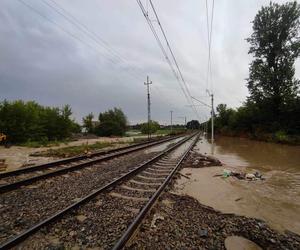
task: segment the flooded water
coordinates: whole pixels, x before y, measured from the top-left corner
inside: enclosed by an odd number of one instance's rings
[[[211,154],[218,158],[224,163],[229,165],[258,168],[265,171],[271,170],[286,171],[290,173],[296,173],[300,174],[300,146],[293,146],[262,142],[242,138],[228,137],[218,137],[213,148],[208,141],[204,139],[197,147],[202,151]]]
[[[182,188],[183,192],[192,195],[203,203],[225,212],[233,212],[239,214],[262,219],[269,223],[273,227],[280,230],[288,229],[300,234],[300,147],[261,142],[245,139],[230,137],[217,137],[214,147],[205,139],[198,142],[196,148],[202,154],[212,155],[220,160],[226,166],[213,168],[197,169],[188,168],[184,170],[184,174],[188,172],[192,173],[192,180]],[[224,168],[232,168],[248,173],[252,173],[258,170],[266,179],[263,181],[253,181],[251,182],[238,180],[232,177],[226,179],[219,177],[212,177],[216,174],[222,174]]]

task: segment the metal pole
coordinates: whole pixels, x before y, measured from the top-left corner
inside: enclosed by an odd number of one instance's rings
[[[211,95],[211,109],[212,107],[211,112],[211,143],[215,142],[214,141],[214,107],[213,105],[214,101],[214,97],[212,93]]]
[[[149,76],[147,76],[147,82],[144,83],[144,85],[147,85],[147,103],[148,119],[148,140],[150,140],[151,136],[150,128],[151,116],[151,109],[150,94],[150,89],[149,85],[152,84],[152,81],[149,82]]]
[[[206,137],[207,139],[208,137],[208,118],[206,117],[205,127]]]
[[[173,111],[170,111],[171,115],[171,134],[173,129],[172,126],[172,115]]]

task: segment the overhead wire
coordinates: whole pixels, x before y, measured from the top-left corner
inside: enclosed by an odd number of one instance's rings
[[[60,11],[52,5],[47,2],[48,1],[43,0],[44,4],[53,9],[56,13],[60,15],[64,18],[71,23],[87,36],[100,46],[104,48],[121,61],[126,62],[126,61],[119,53],[114,50],[102,39],[98,35],[92,31],[84,24],[79,21],[71,14],[62,7],[54,0],[49,0],[53,3],[63,11]],[[80,37],[70,32],[58,23],[54,21],[42,13],[31,5],[22,0],[17,0],[21,3],[34,12],[38,15],[45,19],[56,26],[62,31],[73,38],[77,40],[91,49],[101,54],[108,60],[113,64],[116,64],[117,62],[108,57],[101,51],[100,51]],[[167,53],[162,44],[151,21],[148,16],[148,14],[143,7],[139,0],[137,1],[141,8],[152,32],[154,35],[160,48],[164,55],[166,60],[170,67],[177,80],[180,84],[181,89],[185,96],[189,103],[189,99],[188,95],[182,86],[179,79],[178,75],[175,70],[169,58]],[[135,77],[140,80],[141,76],[136,72]],[[183,78],[180,70],[181,79]],[[125,72],[129,73],[128,71]]]
[[[148,13],[144,8],[140,0],[137,0],[137,2],[140,7],[153,34],[164,56],[175,77],[179,83],[179,84],[184,95],[187,99],[188,101],[188,97],[186,93],[179,80],[179,78],[172,64],[164,47],[158,36],[154,27],[150,19],[149,18]]]
[[[50,8],[69,22],[82,32],[91,39],[97,44],[107,50],[109,54],[113,56],[116,59],[128,65],[128,69],[130,69],[135,76],[140,80],[142,79],[140,72],[137,72],[130,64],[126,59],[116,51],[103,39],[97,34],[88,28],[84,23],[80,22],[77,18],[55,1],[53,0],[49,0],[57,6],[57,8],[50,4],[46,0],[42,0],[43,3]],[[115,64],[119,63],[115,60],[114,62]],[[56,9],[59,8],[60,10]],[[129,72],[126,73],[130,74]]]
[[[121,61],[125,63],[129,64],[125,58],[112,48],[110,46],[107,42],[94,32],[89,29],[85,24],[81,22],[68,11],[59,4],[54,0],[48,0],[50,1],[54,4],[61,10],[65,13],[66,13],[66,15],[62,13],[56,9],[46,1],[42,0],[46,5],[62,16],[66,19],[76,27],[82,31],[87,35],[90,36],[88,37],[93,36],[92,39],[99,44],[99,40],[102,43],[99,45],[103,45],[105,49],[106,49],[114,55]],[[143,77],[142,77],[140,72],[136,71],[134,68],[130,67],[131,70],[135,72],[138,80],[143,80]],[[172,104],[165,98],[167,98],[164,94],[164,98],[160,100],[164,102],[169,105],[167,106],[172,106]],[[163,94],[158,89],[158,87],[154,85],[155,89],[156,89],[158,94]],[[70,18],[72,19],[74,20],[70,20]]]
[[[209,83],[210,83],[211,92],[213,93],[213,84],[212,77],[211,54],[212,36],[212,32],[214,16],[214,0],[212,1],[212,5],[210,19],[210,24],[209,21],[208,2],[208,0],[206,0],[206,12],[207,30],[208,49],[208,54],[207,69],[207,73],[206,78],[207,82],[206,85],[208,89]]]
[[[30,10],[39,16],[43,18],[57,27],[63,32],[65,33],[74,39],[78,41],[97,53],[99,53],[104,57],[112,64],[114,65],[115,64],[113,60],[112,60],[100,51],[90,44],[74,34],[70,32],[58,23],[52,20],[37,9],[22,0],[18,0],[19,2],[25,6]],[[116,74],[115,74],[112,76],[118,80],[116,81],[123,82],[123,80]],[[126,71],[127,73],[129,72],[127,71]]]
[[[37,9],[33,7],[33,6],[22,0],[18,0],[19,2],[35,13],[39,16],[45,19],[60,29],[60,30],[68,35],[74,39],[78,41],[97,53],[99,53],[104,57],[113,65],[117,64],[115,62],[115,61],[110,58],[105,54],[97,48],[92,45],[84,40],[78,36],[70,32],[58,23],[49,18],[49,17],[45,15]],[[120,82],[122,81],[118,76],[114,75],[114,77],[118,78]],[[126,72],[127,74],[131,74],[127,71]]]
[[[143,5],[140,0],[137,0],[137,2],[148,24],[150,29],[154,36],[157,42],[157,43],[163,54],[165,59],[167,62],[179,85],[188,103],[190,103],[189,98],[181,83],[176,71],[175,70],[168,56],[168,54],[165,49],[151,21],[148,14],[148,11],[146,11]],[[195,109],[195,107],[192,108]],[[197,116],[197,111],[196,114]]]
[[[183,83],[185,87],[185,89],[191,100],[192,105],[194,105],[193,100],[192,100],[190,92],[186,82],[181,71],[174,54],[166,35],[165,30],[164,30],[159,18],[156,10],[152,1],[153,0],[149,0],[151,7],[155,15],[157,21],[162,33],[165,40],[168,48],[175,64],[180,76]],[[200,118],[198,113],[195,107],[196,106],[193,106],[194,111],[196,114],[198,118]]]
[[[197,117],[200,119],[199,115],[197,111],[194,106],[190,93],[187,87],[177,62],[173,52],[168,41],[165,33],[159,21],[157,13],[155,14],[156,18],[156,21],[160,24],[160,28],[163,32],[164,37],[166,41],[172,57],[175,63],[175,65],[178,71],[178,74],[176,71],[173,66],[173,65],[170,60],[168,54],[165,49],[153,25],[151,20],[150,20],[148,12],[145,9],[143,5],[140,0],[136,0],[152,32],[164,56],[175,77],[178,82],[183,93],[188,103],[191,103],[194,111]],[[154,6],[152,2],[150,2],[152,8],[155,12]],[[183,80],[184,88],[183,86],[180,80],[180,79]],[[179,72],[179,77],[178,75]]]
[[[156,19],[161,30],[165,40],[168,48],[170,52],[174,62],[178,71],[182,81],[184,84],[186,91],[191,98],[191,95],[186,82],[183,76],[176,59],[174,54],[172,50],[168,40],[166,36],[166,34],[163,28],[157,13],[155,8],[152,2],[152,0],[149,0],[151,7],[156,17]]]

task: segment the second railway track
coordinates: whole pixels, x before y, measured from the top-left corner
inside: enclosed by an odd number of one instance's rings
[[[75,210],[88,209],[87,214],[91,205],[93,209],[89,212],[99,214],[96,219],[102,222],[95,221],[95,224],[89,224],[91,230],[87,231],[83,228],[80,234],[84,233],[88,239],[92,237],[90,234],[95,226],[100,234],[97,245],[109,249],[115,244],[117,239],[120,238],[114,249],[120,249],[127,241],[152,205],[167,185],[175,173],[181,162],[198,139],[193,135],[182,140],[154,157],[139,165],[119,177],[99,188],[94,190],[87,195],[74,202],[70,205],[55,213],[20,233],[15,236],[1,245],[0,248],[7,249],[21,243],[25,240],[25,245],[21,246],[29,249],[34,248],[36,249],[45,248],[44,242],[46,238],[38,236],[41,232],[35,234],[39,229],[44,228],[43,233],[48,232],[52,226],[52,222],[57,221],[54,232],[58,232],[56,226],[67,226],[67,231],[71,230],[67,235],[72,237],[76,234],[71,228],[77,224],[65,222],[60,223],[59,219],[63,220],[74,217]],[[126,228],[131,220],[132,224]],[[107,225],[107,219],[111,220]],[[95,242],[94,243],[90,246],[95,246]],[[30,240],[26,240],[29,236]],[[51,227],[48,227],[51,222]]]
[[[147,142],[142,143],[119,148],[110,150],[92,153],[90,156],[84,155],[73,157],[52,162],[40,165],[29,167],[7,172],[0,173],[0,193],[4,193],[13,190],[22,186],[31,184],[39,180],[44,179],[58,175],[64,174],[68,172],[77,170],[84,167],[89,166],[96,163],[107,160],[134,152],[163,143],[179,138],[177,137],[179,136],[155,141],[147,143]]]

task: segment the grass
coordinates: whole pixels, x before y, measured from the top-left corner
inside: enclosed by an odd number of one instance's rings
[[[45,151],[33,153],[32,156],[54,157],[64,158],[69,157],[70,157],[86,153],[86,152],[90,152],[97,151],[101,149],[109,147],[127,143],[128,142],[96,142],[96,143],[88,145],[84,144],[78,146],[62,147],[64,148],[54,149],[49,149]]]
[[[69,141],[70,140],[56,141],[58,140],[52,141],[30,141],[29,139],[29,141],[22,143],[17,144],[18,146],[34,148],[45,147],[60,146],[58,145],[63,144],[67,145]]]
[[[97,142],[93,144],[89,144],[87,145],[83,143],[82,145],[65,147],[60,148],[56,149],[49,149],[45,151],[36,152],[30,155],[33,156],[52,157],[65,158],[83,154],[87,152],[91,152],[98,151],[105,148],[117,146],[124,144],[126,145],[131,144],[141,143],[142,142],[147,141],[147,138],[133,138],[133,140],[132,141],[128,141],[106,142]],[[163,137],[161,136],[156,136],[155,139],[159,139]]]
[[[180,134],[186,132],[186,130],[181,128],[174,128],[173,130],[169,129],[165,129],[159,130],[155,132],[155,135],[175,135]]]

